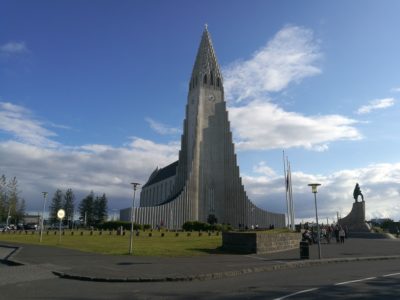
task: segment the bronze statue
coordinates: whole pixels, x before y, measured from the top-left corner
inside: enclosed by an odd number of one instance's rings
[[[353,195],[353,196],[355,200],[355,202],[358,202],[358,196],[361,196],[362,201],[364,202],[364,197],[362,193],[358,183],[357,182],[354,190]]]

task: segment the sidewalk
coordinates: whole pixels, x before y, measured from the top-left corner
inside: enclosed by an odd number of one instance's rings
[[[14,244],[0,242],[0,254],[5,252],[9,255],[7,259],[15,263],[43,266],[47,269],[51,269],[53,273],[61,277],[85,280],[120,282],[163,281],[181,281],[214,279],[241,275],[246,273],[268,271],[279,269],[304,267],[318,264],[364,260],[400,259],[400,239],[393,240],[389,239],[349,239],[343,244],[332,243],[328,244],[321,244],[322,259],[318,261],[318,250],[317,245],[310,246],[310,260],[300,260],[300,251],[297,249],[265,255],[244,255],[216,254],[193,257],[146,257],[105,255],[89,253],[73,250],[54,247]],[[13,246],[19,248],[10,255],[9,247],[6,251],[4,247]],[[0,259],[5,259],[4,255]]]

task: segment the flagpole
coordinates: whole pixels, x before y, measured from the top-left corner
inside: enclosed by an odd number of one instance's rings
[[[286,201],[287,211],[287,223],[288,229],[290,226],[290,217],[289,210],[288,193],[288,184],[286,170],[285,153],[283,149],[283,158],[284,174],[285,192]]]
[[[291,218],[291,225],[292,230],[295,230],[294,217],[294,211],[293,194],[292,186],[291,167],[290,163],[288,160],[289,178],[289,186],[290,200]]]
[[[289,229],[292,229],[292,202],[291,185],[290,167],[290,163],[287,156],[286,157],[287,175],[287,185],[288,197],[288,201],[290,216],[290,224]]]

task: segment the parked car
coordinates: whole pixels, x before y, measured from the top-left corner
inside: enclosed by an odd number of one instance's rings
[[[5,224],[0,224],[0,232],[4,232],[9,230],[9,227]]]
[[[47,230],[58,230],[60,229],[60,225],[59,223],[55,223],[50,225],[47,227]],[[68,226],[62,224],[61,227],[62,230],[67,229],[68,229]]]
[[[27,230],[36,230],[38,229],[38,225],[34,223],[28,223],[24,225],[24,229]]]

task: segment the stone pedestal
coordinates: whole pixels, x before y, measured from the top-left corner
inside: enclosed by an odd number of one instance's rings
[[[223,232],[222,239],[223,237],[223,244],[222,248],[226,251],[229,251],[237,253],[247,253],[266,254],[294,249],[298,249],[302,237],[300,233],[276,233],[254,232]]]
[[[361,202],[357,202],[353,203],[353,206],[351,211],[346,217],[339,220],[339,224],[343,227],[347,227],[349,231],[356,232],[370,232],[369,228],[367,225],[365,221],[365,202],[363,201]]]

